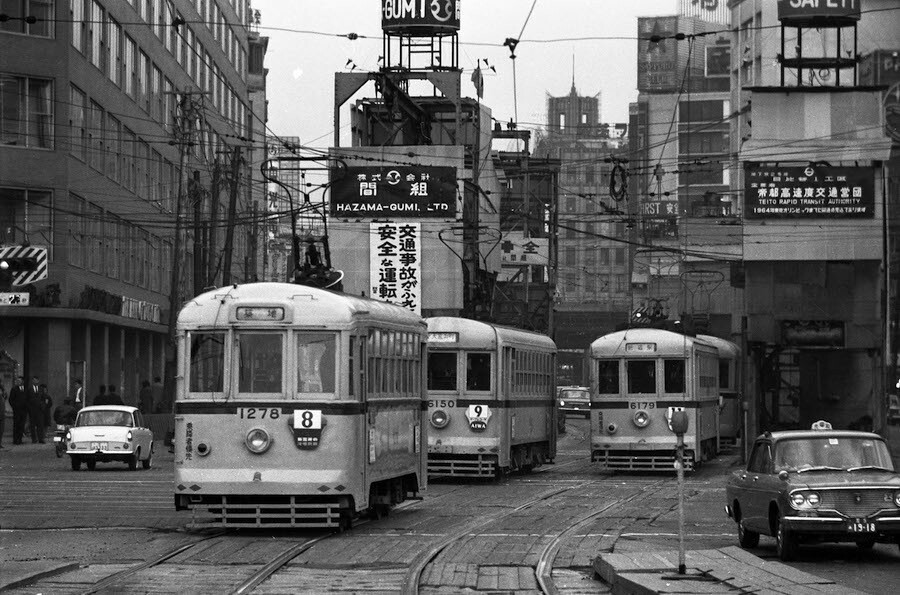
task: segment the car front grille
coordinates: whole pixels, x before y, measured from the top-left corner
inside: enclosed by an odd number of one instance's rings
[[[848,517],[860,518],[867,517],[884,509],[894,509],[892,502],[892,491],[885,489],[873,489],[846,488],[840,489],[819,490],[821,501],[819,510],[834,510]]]

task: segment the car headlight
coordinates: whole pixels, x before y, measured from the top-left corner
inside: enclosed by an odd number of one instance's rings
[[[647,411],[643,410],[637,410],[633,416],[633,423],[639,428],[643,428],[649,425],[651,419]]]
[[[430,420],[430,423],[436,428],[442,428],[446,427],[449,423],[450,419],[448,415],[445,411],[441,410],[437,410],[432,413]]]
[[[132,442],[133,436],[132,431],[129,430],[126,434],[126,440],[130,442],[131,440]]]
[[[820,498],[817,492],[804,492],[801,491],[792,493],[790,497],[791,505],[796,509],[804,509],[817,508],[820,503]]]
[[[263,429],[259,428],[255,428],[249,431],[245,439],[245,444],[248,449],[255,454],[261,454],[268,450],[271,445],[272,441],[268,433]]]

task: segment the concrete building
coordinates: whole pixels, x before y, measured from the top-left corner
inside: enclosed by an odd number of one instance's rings
[[[234,212],[246,212],[250,197],[246,155],[232,161],[248,142],[252,120],[261,116],[258,80],[251,100],[248,85],[248,40],[251,17],[248,0],[74,0],[6,2],[2,9],[11,17],[0,25],[3,61],[0,70],[0,244],[7,247],[27,244],[47,248],[47,277],[20,289],[31,293],[29,306],[0,306],[0,380],[7,388],[14,374],[38,375],[57,402],[72,392],[73,379],[82,376],[87,394],[93,396],[100,384],[116,384],[127,403],[135,403],[141,380],[163,375],[168,322],[181,306],[181,298],[227,277],[239,282],[253,275],[251,262],[236,257],[231,267],[217,259],[228,244],[234,254],[250,254],[248,235],[243,227],[228,237]],[[174,232],[180,227],[186,232],[179,243]]]

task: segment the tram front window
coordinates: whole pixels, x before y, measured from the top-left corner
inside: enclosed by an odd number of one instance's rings
[[[433,352],[428,354],[428,369],[427,390],[457,390],[457,353],[449,353]]]
[[[627,366],[628,393],[639,394],[656,394],[656,387],[655,360],[631,360],[626,362]]]
[[[466,391],[490,391],[491,383],[491,357],[489,353],[468,353],[466,359],[467,366],[466,377]]]
[[[335,350],[336,340],[334,335],[318,333],[302,333],[297,335],[297,366],[298,370],[297,393],[333,393],[335,389]]]
[[[224,388],[225,333],[190,333],[190,363],[189,392],[222,392]]]
[[[282,368],[283,350],[282,335],[271,333],[240,333],[237,338],[238,348],[238,372],[239,376],[238,391],[244,393],[282,393]]]

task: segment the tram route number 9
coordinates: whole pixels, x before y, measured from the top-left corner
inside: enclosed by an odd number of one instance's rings
[[[642,401],[638,402],[630,402],[630,409],[655,409],[657,403],[650,401]]]
[[[240,419],[278,419],[281,413],[280,408],[250,407],[240,407],[237,412]]]
[[[428,407],[431,408],[437,407],[440,408],[454,408],[455,404],[454,400],[439,399],[437,400],[428,400]]]

